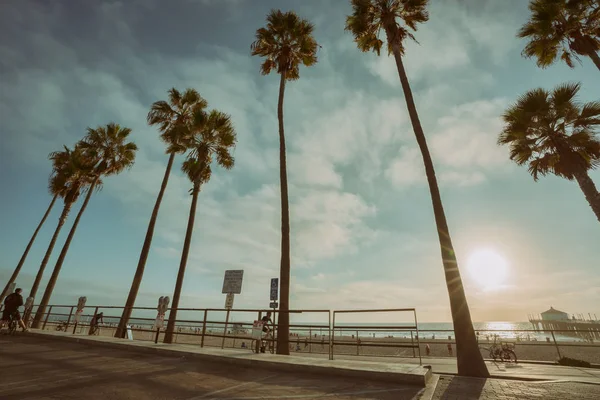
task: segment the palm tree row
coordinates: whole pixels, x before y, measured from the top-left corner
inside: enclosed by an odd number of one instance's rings
[[[457,261],[442,202],[433,162],[415,103],[404,63],[406,41],[414,40],[419,24],[429,21],[428,0],[349,0],[353,11],[346,19],[345,29],[351,33],[359,50],[379,54],[384,46],[394,58],[412,126],[423,160],[432,203],[457,345],[458,371],[460,375],[485,377],[489,374],[478,347]],[[191,182],[191,205],[166,335],[165,343],[172,340],[193,230],[198,197],[203,185],[210,180],[212,161],[227,169],[235,165],[231,152],[236,142],[236,135],[229,116],[218,111],[207,112],[207,103],[193,88],[182,92],[172,89],[167,100],[153,103],[147,118],[148,124],[157,126],[167,147],[168,161],[160,189],[151,216],[133,280],[116,335],[123,338],[141,284],[161,203],[176,155],[186,154],[182,170]],[[511,145],[511,158],[520,164],[529,163],[534,179],[549,172],[577,181],[600,220],[600,197],[587,172],[600,161],[600,145],[595,137],[595,127],[600,124],[600,103],[580,104],[575,100],[579,85],[562,85],[551,93],[539,89],[525,95],[504,114],[506,126],[498,142]],[[300,64],[308,67],[316,64],[319,45],[313,36],[314,26],[294,13],[274,10],[268,14],[265,27],[258,29],[250,53],[264,58],[260,71],[264,76],[276,71],[279,76],[278,116],[281,205],[280,317],[278,329],[277,354],[289,354],[289,301],[291,268],[289,202],[284,121],[284,99],[287,82],[300,79]],[[579,55],[590,57],[600,70],[598,51],[600,47],[600,8],[596,2],[588,0],[530,0],[531,19],[521,30],[517,36],[531,39],[522,54],[527,57],[536,57],[539,67],[545,67],[560,58],[572,68]],[[100,177],[116,173],[132,163],[133,155],[120,169],[106,159],[113,153],[103,150],[97,136],[92,131],[73,151],[68,149],[52,156],[53,163],[69,162],[82,178],[66,179],[68,168],[55,166],[55,185],[51,183],[52,201],[10,280],[19,273],[33,241],[58,196],[64,200],[65,205],[55,237],[82,189],[87,195],[55,267],[36,318],[37,322],[45,309],[76,227],[94,188],[100,184]],[[47,260],[46,255],[40,269],[40,279]],[[51,241],[47,257],[55,244]]]
[[[156,125],[161,133],[160,138],[167,146],[166,152],[169,156],[165,173],[148,226],[145,239],[130,290],[118,327],[114,337],[125,337],[127,323],[131,315],[143,276],[152,241],[159,210],[167,185],[175,155],[187,153],[181,169],[193,185],[190,191],[192,198],[181,258],[164,341],[171,344],[173,335],[191,242],[199,193],[203,185],[209,181],[212,173],[211,166],[213,162],[226,169],[231,169],[234,165],[234,159],[231,153],[237,141],[236,134],[229,115],[216,110],[207,111],[207,103],[195,89],[188,89],[182,93],[173,88],[169,92],[169,101],[158,101],[153,104],[146,120],[151,125]]]

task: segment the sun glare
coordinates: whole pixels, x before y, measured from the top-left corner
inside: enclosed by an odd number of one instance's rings
[[[484,290],[493,290],[500,289],[504,284],[509,273],[507,261],[495,251],[488,249],[481,249],[471,254],[468,261],[467,266],[471,279]]]

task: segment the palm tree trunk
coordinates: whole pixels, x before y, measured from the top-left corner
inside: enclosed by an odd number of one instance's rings
[[[89,188],[84,201],[76,217],[72,227],[64,244],[53,271],[35,315],[32,325],[32,328],[37,329],[39,326],[48,304],[66,256],[70,245],[75,233],[82,215],[86,209],[99,177],[96,177]]]
[[[591,50],[588,54],[598,69],[600,70],[600,55],[595,51]]]
[[[445,215],[433,164],[419,118],[406,72],[403,65],[401,52],[398,45],[394,45],[394,55],[412,126],[422,155],[431,196],[440,245],[443,264],[450,302],[451,311],[456,339],[458,374],[463,376],[482,377],[490,377],[478,346],[464,290]]]
[[[192,199],[184,243],[175,289],[164,340],[164,343],[172,343],[173,335],[177,317],[177,313],[185,272],[192,237],[198,196],[200,188],[200,184],[194,184]]]
[[[66,220],[71,209],[73,203],[65,201],[64,207],[62,212],[59,218],[58,224],[52,237],[46,252],[38,270],[37,274],[30,292],[30,297],[35,297],[36,295],[47,264],[52,253],[54,247],[59,236],[61,230]]]
[[[286,78],[286,74],[284,70],[281,74],[279,93],[278,108],[279,136],[280,142],[280,180],[282,221],[281,230],[282,234],[281,243],[280,282],[280,295],[279,314],[277,332],[277,354],[289,355],[289,307],[290,285],[290,271],[291,267],[290,258],[290,231],[289,208],[287,177],[286,152],[283,109]]]
[[[596,216],[600,222],[600,194],[591,178],[589,176],[587,172],[575,173],[575,177],[585,197]]]
[[[59,195],[55,195],[52,200],[45,213],[34,232],[24,252],[21,257],[17,266],[8,281],[4,288],[0,294],[0,304],[4,301],[4,296],[9,288],[9,287],[16,279],[19,274],[31,248],[35,240],[38,233],[45,222],[55,202]]]
[[[153,237],[154,230],[163,196],[165,192],[173,163],[175,157],[175,153],[171,153],[169,157],[167,167],[162,182],[161,187],[152,212],[143,246],[134,277],[126,303],[117,329],[114,336],[118,338],[124,338],[126,333],[126,327],[131,315],[143,276]]]

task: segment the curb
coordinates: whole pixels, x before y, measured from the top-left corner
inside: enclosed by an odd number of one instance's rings
[[[322,376],[332,376],[405,384],[425,387],[432,376],[431,370],[427,369],[424,374],[408,374],[387,370],[370,368],[367,364],[362,368],[354,368],[342,365],[322,365],[294,364],[283,359],[261,359],[210,354],[187,351],[186,349],[168,348],[169,345],[157,344],[152,343],[151,347],[143,343],[133,343],[125,339],[121,341],[105,341],[92,338],[55,335],[29,331],[25,335],[44,339],[50,341],[55,340],[86,345],[98,346],[140,353],[151,354],[173,357],[195,359],[206,362],[258,368],[280,372],[314,374]]]

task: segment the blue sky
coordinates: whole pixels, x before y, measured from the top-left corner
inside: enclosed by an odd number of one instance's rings
[[[301,69],[301,79],[287,85],[285,109],[292,219],[292,308],[331,308],[416,307],[422,321],[449,321],[450,315],[428,189],[392,58],[360,53],[343,27],[351,6],[344,0],[180,0],[167,3],[156,0],[103,1],[91,2],[10,0],[3,3],[0,18],[0,160],[1,204],[0,279],[8,278],[50,200],[46,190],[49,171],[48,153],[81,139],[87,127],[115,121],[133,129],[132,138],[140,148],[133,170],[106,179],[104,189],[93,197],[72,245],[51,301],[75,304],[78,296],[87,295],[89,304],[124,304],[167,159],[156,129],[144,123],[151,102],[165,98],[168,88],[196,88],[212,106],[231,115],[238,133],[235,169],[217,172],[201,194],[182,301],[186,307],[222,307],[221,283],[225,269],[245,269],[243,293],[235,299],[237,307],[267,307],[270,278],[277,276],[280,255],[277,112],[278,77],[259,75],[260,60],[250,57],[249,45],[271,7],[293,10],[316,24],[315,36],[322,47],[317,66]],[[495,145],[503,110],[522,93],[537,86],[549,88],[566,81],[581,81],[581,100],[598,100],[600,74],[587,58],[572,71],[562,64],[540,71],[533,61],[519,57],[524,44],[514,34],[528,16],[525,0],[433,0],[430,7],[431,18],[416,34],[421,45],[408,44],[405,63],[434,160],[474,320],[522,320],[551,306],[570,312],[600,312],[599,226],[577,185],[551,176],[534,183],[526,170],[509,163],[506,150]],[[189,183],[179,170],[180,157],[162,206],[151,252],[137,305],[154,305],[159,295],[172,295],[189,209]],[[500,287],[486,291],[469,272],[467,259],[479,249],[490,249],[508,261],[508,275]],[[18,283],[28,291],[63,205],[57,204],[34,245]],[[73,211],[47,268],[47,280],[79,205]],[[594,171],[591,177],[600,184],[600,174]]]

